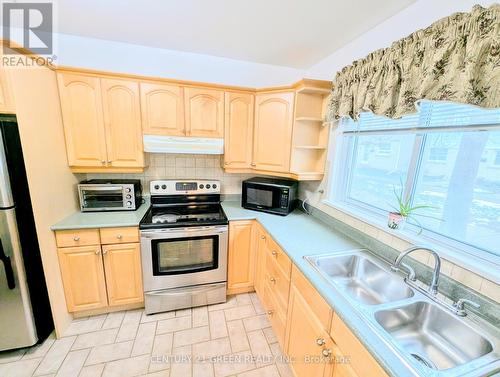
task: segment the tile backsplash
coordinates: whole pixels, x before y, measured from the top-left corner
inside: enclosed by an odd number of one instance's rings
[[[105,178],[128,178],[141,179],[144,193],[149,193],[149,181],[157,179],[216,179],[221,181],[221,190],[222,194],[241,194],[241,182],[246,179],[256,174],[245,174],[225,173],[221,166],[223,156],[219,155],[179,154],[146,153],[146,160],[148,167],[143,173],[135,174],[90,174],[82,175],[82,179]]]

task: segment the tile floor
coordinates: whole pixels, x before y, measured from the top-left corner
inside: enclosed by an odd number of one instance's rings
[[[0,352],[0,376],[11,377],[33,376],[128,377],[134,376],[175,377],[191,376],[195,377],[224,376],[253,377],[291,377],[292,373],[281,354],[280,347],[262,307],[255,293],[230,296],[227,303],[146,316],[142,309],[118,312],[74,320],[62,338],[56,340],[53,336],[40,345],[26,349],[16,351]]]

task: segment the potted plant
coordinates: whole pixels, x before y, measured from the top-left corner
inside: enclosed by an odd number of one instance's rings
[[[432,208],[431,206],[425,205],[412,206],[410,198],[404,200],[403,193],[403,185],[401,185],[401,190],[398,192],[395,187],[393,188],[395,197],[397,202],[397,206],[390,206],[395,210],[390,212],[389,211],[388,222],[388,227],[391,229],[402,229],[408,219],[412,219],[414,221],[419,225],[420,229],[419,234],[422,232],[421,223],[413,216],[416,215],[415,211],[425,208]]]

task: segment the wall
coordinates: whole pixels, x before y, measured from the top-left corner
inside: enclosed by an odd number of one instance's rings
[[[60,34],[56,36],[57,56],[56,65],[76,67],[157,77],[249,87],[265,87],[291,84],[303,78],[304,70],[272,65],[249,62],[200,54],[169,50],[104,40]]]
[[[314,65],[307,70],[305,77],[328,80],[332,80],[337,72],[354,61],[364,57],[368,54],[378,49],[390,46],[393,42],[406,36],[417,30],[424,28],[441,18],[448,16],[455,12],[463,12],[470,11],[475,4],[479,4],[485,7],[495,3],[495,1],[489,0],[419,0],[357,38]]]
[[[16,110],[34,215],[40,249],[51,306],[57,334],[62,334],[73,318],[67,311],[57,255],[57,249],[53,232],[48,228],[55,222],[77,210],[76,185],[77,181],[75,176],[71,173],[67,165],[66,153],[55,73],[46,68],[30,69],[10,69],[16,106]]]
[[[256,176],[253,174],[232,174],[225,173],[221,166],[222,156],[216,155],[167,154],[154,153],[146,153],[146,160],[149,165],[143,174],[86,174],[87,179],[98,178],[130,178],[141,179],[144,191],[149,193],[149,181],[159,179],[216,179],[221,181],[221,190],[222,194],[241,194],[241,181],[250,177]]]

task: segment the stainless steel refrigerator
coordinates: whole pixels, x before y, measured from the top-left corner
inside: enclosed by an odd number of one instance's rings
[[[53,329],[53,324],[38,243],[18,128],[15,116],[0,115],[0,351],[30,346],[46,338]]]

